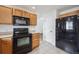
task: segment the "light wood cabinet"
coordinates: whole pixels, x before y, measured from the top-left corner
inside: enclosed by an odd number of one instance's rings
[[[12,8],[7,7],[3,6],[0,6],[0,24],[12,24]]]
[[[78,15],[79,15],[79,10],[77,10],[69,12],[59,15],[60,18],[69,16]]]
[[[11,54],[12,52],[12,39],[10,38],[2,38],[2,54]]]
[[[13,23],[12,19],[13,20],[12,16],[14,15],[17,16],[26,17],[30,18],[30,25],[35,25],[33,26],[37,25],[37,15],[35,14],[33,14],[23,10],[14,8],[4,6],[0,6],[0,24],[12,24]]]
[[[1,50],[2,47],[2,43],[0,38],[0,55],[2,52],[2,48]]]
[[[35,14],[31,14],[30,12],[30,25],[37,25],[37,15]]]
[[[23,13],[23,17],[27,17],[30,18],[29,12],[24,11]]]
[[[14,9],[13,7],[13,15],[18,16],[23,16],[23,10],[18,9]]]
[[[40,33],[36,33],[32,35],[32,49],[33,49],[39,46],[40,42]]]

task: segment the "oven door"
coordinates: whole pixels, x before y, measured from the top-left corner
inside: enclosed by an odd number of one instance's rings
[[[26,26],[30,25],[30,19],[28,18],[16,16],[13,16],[13,25],[18,26]]]
[[[32,41],[31,36],[25,36],[27,37],[15,38],[14,37],[13,44],[13,53],[21,53],[25,52],[25,53],[32,50]]]
[[[30,43],[30,38],[28,37],[23,37],[25,38],[21,38],[17,39],[17,47],[20,47],[25,45],[29,45]]]

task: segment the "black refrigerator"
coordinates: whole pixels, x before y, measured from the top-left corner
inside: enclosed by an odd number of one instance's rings
[[[75,54],[79,53],[79,16],[75,15],[71,16],[70,16],[56,19],[56,47],[57,47],[69,53]]]

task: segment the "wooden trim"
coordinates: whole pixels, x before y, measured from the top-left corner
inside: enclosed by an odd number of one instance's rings
[[[9,25],[13,25],[13,23],[0,23],[1,24],[2,24],[5,25],[3,24]]]
[[[70,16],[77,15],[79,15],[79,10],[75,10],[77,11],[74,11],[67,13],[60,15],[59,14],[59,18]]]
[[[3,7],[7,8],[12,9],[11,7],[7,7],[7,6],[0,5],[2,7]]]

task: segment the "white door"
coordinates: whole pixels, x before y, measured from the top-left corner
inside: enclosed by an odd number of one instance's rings
[[[51,18],[50,20],[48,19],[44,21],[43,26],[43,40],[45,40],[49,42],[54,45],[55,45],[55,24],[54,26],[55,22],[53,22]]]

